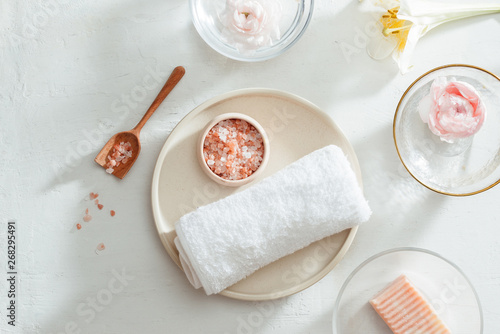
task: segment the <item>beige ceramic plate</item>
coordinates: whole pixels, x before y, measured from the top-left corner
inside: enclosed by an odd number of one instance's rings
[[[271,156],[264,172],[258,179],[266,177],[311,152],[330,144],[338,145],[347,156],[361,185],[361,175],[355,152],[341,131],[330,118],[317,107],[304,99],[280,91],[264,89],[246,89],[227,93],[212,99],[200,105],[191,112],[175,127],[162,148],[154,172],[152,186],[152,205],[155,222],[162,242],[173,261],[180,267],[178,252],[174,244],[176,221],[184,214],[252,185],[253,183],[238,188],[226,187],[211,180],[203,171],[198,163],[196,150],[200,133],[215,116],[225,113],[237,112],[249,115],[263,126],[269,136]],[[353,228],[314,243],[259,270],[245,279],[219,293],[230,298],[246,300],[269,300],[294,294],[314,284],[326,275],[341,260],[353,241],[357,228]]]

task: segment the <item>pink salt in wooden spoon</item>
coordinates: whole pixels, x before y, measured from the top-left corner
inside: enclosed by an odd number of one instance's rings
[[[100,165],[105,168],[107,172],[121,179],[126,175],[136,160],[140,152],[141,147],[140,142],[140,132],[142,128],[154,112],[185,74],[185,70],[183,66],[178,66],[173,71],[165,84],[143,117],[135,127],[131,130],[118,133],[113,136],[103,147],[94,160]]]

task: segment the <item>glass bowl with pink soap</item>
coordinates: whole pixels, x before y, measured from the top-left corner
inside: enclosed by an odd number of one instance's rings
[[[405,92],[400,100],[395,113],[393,127],[394,140],[398,154],[404,166],[415,179],[429,189],[446,195],[459,196],[473,195],[491,188],[500,182],[500,78],[489,71],[470,65],[453,64],[435,68],[416,79]]]
[[[250,62],[261,61],[276,57],[287,50],[298,41],[305,31],[312,17],[314,0],[213,0],[209,1],[203,0],[190,0],[190,9],[193,23],[198,33],[212,49],[229,58],[237,60]]]
[[[254,119],[247,115],[240,113],[226,113],[217,116],[208,123],[201,133],[200,140],[198,146],[198,159],[202,168],[209,177],[214,181],[220,184],[228,186],[241,186],[255,180],[263,171],[269,159],[269,140],[263,127]]]
[[[483,312],[477,292],[463,271],[455,264],[441,255],[426,249],[410,247],[401,247],[380,252],[370,257],[353,270],[340,289],[335,305],[332,325],[334,334],[483,334]]]

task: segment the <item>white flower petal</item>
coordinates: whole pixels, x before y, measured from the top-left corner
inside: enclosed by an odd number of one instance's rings
[[[409,31],[403,51],[393,47],[393,59],[397,62],[402,74],[407,73],[411,67],[411,56],[420,37],[424,36],[428,31],[441,24],[455,20],[478,15],[500,12],[500,5],[499,0],[481,0],[480,4],[473,0],[455,0],[451,2],[448,0],[401,0],[399,10],[397,14],[397,19],[405,21],[412,25]],[[367,47],[367,51],[370,56],[376,59],[383,59],[389,51],[391,47],[391,36],[384,37],[381,30],[381,36],[375,38],[370,41]],[[394,0],[381,0],[376,2],[377,6],[387,9],[397,7],[394,3]],[[397,45],[399,40],[395,39]]]
[[[412,66],[411,61],[411,57],[413,53],[417,43],[419,39],[427,30],[426,26],[417,25],[413,25],[410,29],[408,35],[405,46],[402,52],[396,49],[393,54],[393,58],[398,64],[401,74],[405,74],[410,70]]]
[[[281,37],[279,26],[282,10],[280,1],[256,0],[227,0],[226,5],[219,17],[224,28],[221,30],[224,42],[235,47],[241,54],[252,54],[259,48],[271,45]]]
[[[397,39],[396,39],[391,36],[386,37],[381,33],[374,37],[369,40],[366,48],[367,52],[373,59],[380,60],[384,59],[391,55],[396,47],[398,43]]]
[[[481,3],[471,0],[455,0],[451,2],[447,0],[401,0],[401,6],[398,14],[398,18],[411,21],[416,24],[434,26],[457,19],[500,11],[500,5],[497,1],[481,1]]]

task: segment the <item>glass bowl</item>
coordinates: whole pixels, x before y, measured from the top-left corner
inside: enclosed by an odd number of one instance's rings
[[[485,70],[474,66],[453,64],[436,68],[426,73],[413,82],[405,92],[400,100],[395,113],[393,127],[394,140],[398,154],[404,166],[413,177],[424,186],[432,190],[446,195],[459,196],[473,195],[491,188],[500,182],[500,78]],[[486,117],[482,126],[478,132],[470,137],[462,139],[450,144],[442,140],[431,132],[427,124],[422,121],[418,109],[420,101],[429,93],[432,82],[439,77],[453,78],[471,85],[477,90],[486,109]]]
[[[397,248],[377,254],[365,261],[353,271],[342,286],[336,301],[333,317],[333,334],[388,334],[393,333],[382,319],[371,306],[369,302],[375,295],[402,274],[407,276],[433,307],[438,315],[453,334],[481,334],[483,330],[483,319],[481,306],[477,294],[469,280],[458,267],[438,254],[427,250],[416,248]]]
[[[287,50],[298,41],[305,31],[312,16],[314,0],[301,0],[289,1],[281,0],[273,1],[281,6],[281,10],[275,10],[271,16],[271,20],[266,21],[271,23],[264,25],[263,32],[272,24],[279,28],[279,39],[273,38],[272,44],[267,46],[256,46],[246,47],[236,46],[233,36],[244,37],[249,36],[253,42],[269,34],[261,33],[252,36],[247,33],[235,35],[235,31],[227,28],[234,26],[228,18],[232,18],[234,9],[230,4],[241,3],[271,3],[266,0],[250,0],[246,1],[240,0],[190,0],[190,9],[193,23],[199,34],[208,45],[221,54],[229,58],[241,61],[253,62],[266,60],[278,56]],[[276,11],[280,13],[278,21]]]

